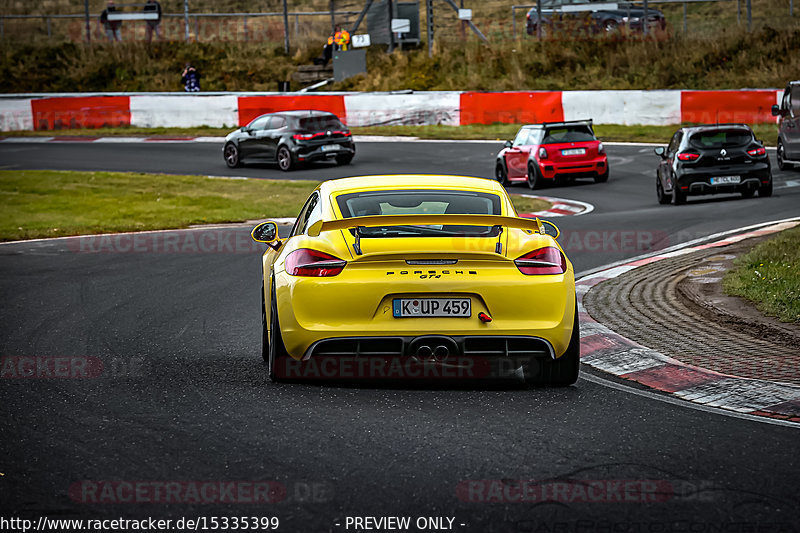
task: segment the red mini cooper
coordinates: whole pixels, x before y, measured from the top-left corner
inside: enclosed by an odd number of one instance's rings
[[[608,160],[603,145],[594,134],[591,120],[574,121],[526,125],[521,128],[513,141],[507,141],[497,156],[495,178],[504,185],[526,181],[532,190],[547,184],[559,183],[577,178],[591,177],[597,182],[607,182],[609,174]]]

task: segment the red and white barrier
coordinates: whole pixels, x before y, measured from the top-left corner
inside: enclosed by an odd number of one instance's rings
[[[642,125],[669,125],[687,122],[694,123],[734,122],[757,123],[775,122],[769,108],[779,102],[782,91],[777,89],[702,91],[678,90],[626,91],[411,92],[381,93],[171,93],[0,95],[0,131],[31,130],[57,130],[111,126],[158,127],[234,127],[247,124],[260,114],[284,110],[317,109],[335,113],[351,127],[385,125],[458,125],[504,123],[516,124],[592,118],[598,124]]]
[[[172,96],[154,95],[138,95],[130,97],[130,125],[149,128],[156,127],[194,127],[198,126],[223,127],[236,124],[238,120],[238,97],[234,95],[206,96],[198,96],[194,98],[177,98]]]

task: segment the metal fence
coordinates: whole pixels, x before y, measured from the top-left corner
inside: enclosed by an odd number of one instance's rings
[[[357,11],[300,11],[287,13],[288,25],[284,25],[284,12],[228,13],[163,13],[159,27],[160,39],[172,40],[209,41],[282,41],[287,30],[292,39],[319,38],[326,36],[331,30],[331,16],[345,23],[361,12]],[[85,41],[105,40],[106,36],[99,22],[99,14],[89,14],[88,22],[85,14],[9,15],[0,15],[0,40],[11,39],[39,38],[42,28],[49,39],[66,39],[78,42]],[[145,24],[140,21],[126,21],[121,25],[123,41],[145,39]],[[9,27],[16,24],[20,27]]]
[[[642,5],[646,8],[651,4],[672,5],[682,5],[682,31],[687,34],[689,30],[687,13],[689,4],[731,2],[736,2],[737,24],[742,24],[742,7],[744,3],[747,30],[751,32],[753,24],[752,0],[644,0]],[[592,3],[578,4],[567,4],[554,8],[544,8],[540,0],[538,4],[515,5],[511,6],[512,28],[512,37],[516,39],[518,34],[517,25],[518,15],[516,10],[525,10],[526,15],[531,9],[539,9],[543,15],[553,12],[567,12],[571,7],[575,11],[580,11],[574,7],[585,7],[584,11],[590,11],[596,8]],[[615,2],[621,10],[630,10],[633,4],[629,1]],[[788,17],[794,17],[793,0],[788,0]],[[645,23],[642,28],[642,33],[646,35],[649,27]],[[541,32],[536,36],[541,39]]]

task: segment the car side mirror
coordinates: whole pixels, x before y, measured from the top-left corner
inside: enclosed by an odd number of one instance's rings
[[[504,146],[505,148],[509,148],[512,147],[512,141],[508,140],[506,142],[505,140]]]
[[[772,117],[773,116],[778,116],[781,114],[780,107],[777,105],[772,105],[771,110]]]
[[[246,126],[242,126],[240,129],[241,132],[248,132],[249,130]]]
[[[272,221],[267,221],[259,224],[251,231],[251,236],[254,241],[271,245],[278,240],[278,233],[277,224]]]
[[[663,158],[665,157],[665,148],[661,146],[654,148],[654,153],[660,157]]]

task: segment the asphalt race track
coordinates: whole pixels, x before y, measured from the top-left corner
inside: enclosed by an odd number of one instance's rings
[[[0,245],[0,356],[87,358],[101,362],[103,371],[91,379],[0,379],[0,414],[5,422],[0,445],[0,499],[4,513],[25,517],[90,518],[279,517],[279,531],[357,531],[346,517],[410,516],[413,532],[417,517],[449,517],[454,531],[556,531],[727,532],[800,530],[800,433],[794,428],[743,419],[660,401],[584,379],[568,389],[485,388],[270,384],[260,355],[259,248],[246,242],[249,228],[225,229],[228,246],[204,252],[192,247],[165,254],[157,239],[174,238],[186,243],[186,232],[165,233],[146,241],[142,251],[85,244],[76,239]],[[540,194],[591,202],[596,210],[584,216],[553,219],[563,230],[561,241],[578,272],[729,229],[800,215],[800,172],[774,172],[775,192],[773,198],[703,197],[683,206],[658,206],[655,194],[655,157],[650,146],[608,146],[612,176],[607,184],[584,183],[542,190]],[[349,167],[318,166],[286,174],[267,164],[230,171],[224,165],[218,145],[203,143],[22,143],[0,142],[0,168],[13,169],[119,170],[271,178],[325,179],[350,175],[416,172],[491,176],[499,143],[412,142],[359,143],[356,159]],[[275,482],[274,503],[253,503],[249,486]],[[194,482],[226,493],[210,504],[184,490]],[[522,494],[511,489],[527,481]]]

